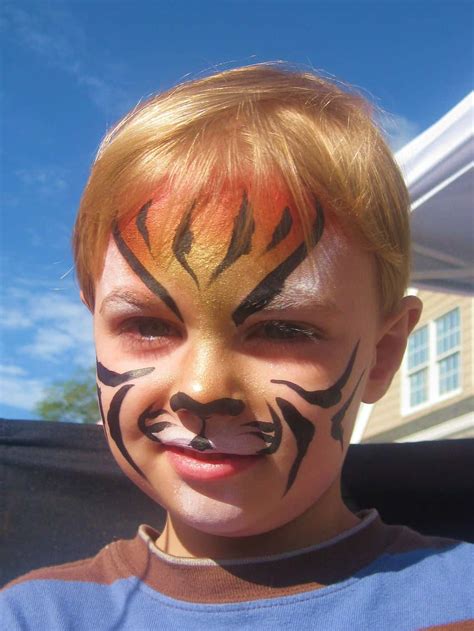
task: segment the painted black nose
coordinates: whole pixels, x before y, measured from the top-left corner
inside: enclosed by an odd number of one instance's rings
[[[179,392],[171,396],[170,403],[170,407],[174,412],[184,410],[192,413],[202,418],[206,418],[215,415],[237,416],[242,413],[245,408],[245,404],[242,400],[229,398],[223,398],[204,403],[197,401],[185,393]]]
[[[214,448],[211,442],[205,436],[197,435],[190,443],[190,447],[198,451],[204,452],[205,451],[213,450]]]

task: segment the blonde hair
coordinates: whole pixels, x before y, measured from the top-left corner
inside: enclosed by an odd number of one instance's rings
[[[409,270],[409,198],[402,176],[386,143],[372,120],[372,109],[365,99],[348,88],[309,72],[296,70],[284,64],[259,64],[223,72],[181,84],[140,104],[113,128],[103,140],[82,197],[73,238],[77,277],[88,305],[94,305],[94,286],[101,274],[106,249],[115,222],[127,213],[135,212],[164,186],[174,199],[182,202],[216,195],[230,182],[244,183],[255,200],[276,182],[287,189],[308,235],[316,198],[358,237],[360,241],[375,257],[382,309],[388,313],[396,307],[407,285]]]

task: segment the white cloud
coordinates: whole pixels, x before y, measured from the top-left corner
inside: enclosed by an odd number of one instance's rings
[[[80,24],[66,8],[64,4],[41,3],[41,10],[35,12],[32,5],[28,11],[12,4],[6,7],[5,14],[1,27],[4,38],[10,37],[45,60],[48,64],[60,69],[72,78],[79,87],[84,89],[94,104],[108,114],[115,116],[127,110],[131,105],[123,86],[123,77],[115,81],[110,77],[117,74],[110,66],[102,63],[100,58],[91,50],[92,46]]]
[[[88,367],[94,363],[94,352],[92,340],[92,318],[87,310],[78,299],[74,299],[67,295],[49,290],[34,289],[30,291],[16,287],[8,290],[5,302],[10,305],[0,323],[0,329],[3,333],[19,331],[24,342],[15,345],[17,354],[51,362],[65,361],[83,367]]]
[[[92,344],[92,326],[90,314],[79,301],[74,301],[64,295],[54,294],[50,296],[44,295],[36,298],[30,306],[30,313],[32,318],[37,325],[32,343],[24,345],[20,350],[25,353],[29,353],[35,357],[52,361],[59,361],[69,352],[73,362],[84,367],[92,364],[94,360],[94,354]]]
[[[43,397],[45,386],[39,379],[32,378],[28,378],[22,375],[2,375],[0,391],[0,403],[10,406],[26,410],[32,410],[35,406]]]
[[[388,141],[391,147],[394,152],[400,149],[421,132],[420,127],[416,122],[410,120],[403,116],[383,112],[378,118],[378,122]]]
[[[20,182],[29,188],[33,188],[38,192],[47,195],[53,195],[66,190],[68,186],[67,176],[64,169],[52,167],[44,167],[40,168],[24,169],[16,171],[15,175],[19,178]]]
[[[11,308],[2,308],[1,313],[1,327],[4,329],[22,329],[30,327],[33,323],[32,319],[19,309],[15,308]]]
[[[24,376],[26,375],[26,371],[24,369],[19,366],[8,364],[0,364],[0,375],[20,376]]]
[[[9,359],[0,364],[0,403],[23,410],[33,410],[38,402],[44,397],[44,393],[50,382],[68,378],[75,368],[88,368],[94,364],[95,355],[92,339],[92,318],[80,301],[68,294],[73,285],[70,279],[63,281],[63,293],[55,292],[39,281],[26,281],[20,278],[14,287],[6,288],[4,301],[8,306],[0,318],[0,332],[4,349],[2,356]]]
[[[21,352],[31,355],[38,358],[49,360],[54,360],[64,355],[65,352],[75,348],[76,340],[65,332],[50,326],[44,326],[39,328],[35,332],[35,336],[33,342],[25,345],[20,348]]]
[[[0,402],[9,406],[28,410],[32,410],[42,397],[44,392],[45,387],[41,380],[29,377],[26,370],[20,366],[12,364],[0,364]]]

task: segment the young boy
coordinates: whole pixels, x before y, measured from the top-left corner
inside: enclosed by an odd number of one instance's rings
[[[340,498],[340,473],[360,402],[375,403],[385,392],[402,359],[408,335],[418,320],[422,306],[416,297],[404,297],[409,271],[409,202],[403,179],[362,98],[333,83],[280,65],[259,65],[225,72],[179,86],[137,107],[103,141],[82,199],[74,236],[77,272],[84,302],[94,314],[99,403],[110,448],[125,474],[169,512],[163,532],[141,525],[135,540],[112,543],[91,559],[34,572],[12,583],[3,593],[4,629],[85,630],[144,629],[367,629],[474,628],[472,547],[458,542],[424,537],[404,527],[384,525],[374,510],[353,515]]]

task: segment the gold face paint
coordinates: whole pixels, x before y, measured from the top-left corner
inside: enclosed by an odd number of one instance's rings
[[[306,257],[303,232],[298,215],[290,206],[286,195],[276,192],[269,203],[254,209],[245,192],[241,189],[227,191],[215,202],[201,205],[197,202],[186,208],[168,205],[165,197],[147,202],[134,217],[120,223],[115,232],[115,238],[120,251],[132,268],[152,291],[160,296],[179,318],[179,310],[169,293],[173,289],[162,287],[159,278],[165,276],[178,286],[185,289],[203,306],[206,317],[215,324],[217,317],[223,324],[238,323],[247,316],[243,313],[236,313],[240,299],[250,295],[252,304],[245,306],[244,311],[256,311],[260,307],[253,302],[260,300],[263,293],[277,294],[287,275]],[[320,210],[318,231],[322,234],[322,210]],[[252,297],[252,291],[258,288],[258,296]],[[267,287],[259,287],[268,278]]]

